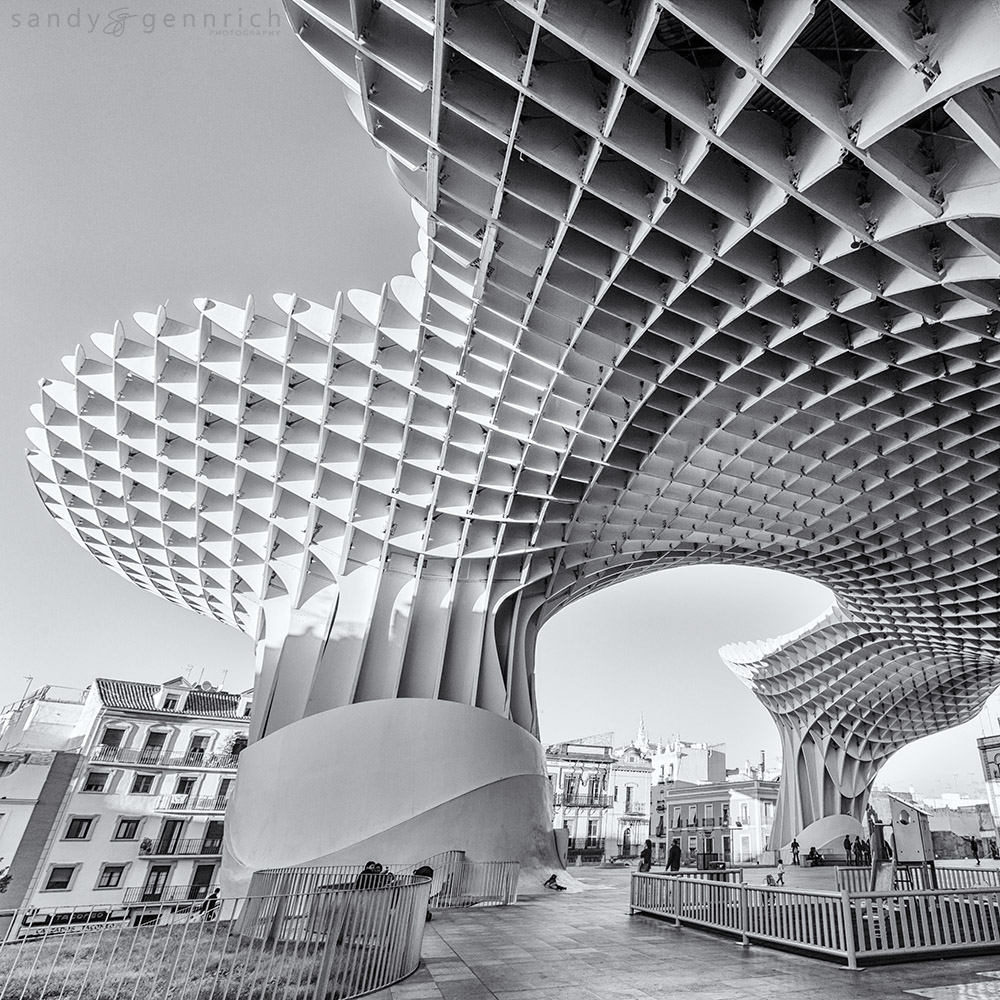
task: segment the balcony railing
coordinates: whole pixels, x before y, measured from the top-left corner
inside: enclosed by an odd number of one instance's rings
[[[557,794],[554,798],[554,805],[557,807],[580,807],[609,808],[612,804],[612,797],[605,795],[567,795]]]
[[[127,904],[144,903],[169,903],[200,900],[205,899],[215,886],[211,885],[192,884],[180,886],[165,886],[158,888],[143,886],[130,887],[125,890],[123,902]]]
[[[188,839],[143,841],[140,845],[139,856],[181,856],[204,855],[220,855],[222,851],[222,838],[212,838],[198,838]]]
[[[627,803],[624,811],[626,816],[633,817],[643,817],[647,816],[649,812],[647,804],[639,803]]]
[[[157,796],[154,807],[156,811],[179,812],[191,812],[224,813],[227,807],[229,799],[228,794],[216,796],[208,795],[197,796],[174,793]]]
[[[230,770],[236,770],[239,755],[210,753],[194,750],[183,753],[169,753],[157,748],[138,749],[107,746],[102,745],[95,748],[91,755],[91,761],[161,767],[204,768]]]
[[[567,845],[567,849],[571,851],[589,851],[603,849],[604,843],[603,838],[568,838]]]

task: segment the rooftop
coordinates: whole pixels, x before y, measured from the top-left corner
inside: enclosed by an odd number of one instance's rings
[[[108,708],[177,714],[204,717],[241,719],[245,718],[244,710],[248,700],[246,695],[218,690],[206,684],[194,685],[181,678],[171,680],[164,685],[97,677],[96,682],[99,699]],[[164,687],[187,692],[182,709],[166,709],[157,704],[157,699]]]

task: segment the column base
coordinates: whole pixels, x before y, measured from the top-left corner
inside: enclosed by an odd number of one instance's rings
[[[549,788],[542,745],[523,728],[491,712],[455,703],[428,699],[374,700],[334,709],[296,721],[255,743],[242,753],[234,795],[227,812],[223,883],[226,892],[240,892],[254,870],[297,865],[362,864],[372,859],[389,864],[411,864],[448,850],[464,850],[471,861],[518,860],[525,884],[536,884],[561,866],[555,849]]]

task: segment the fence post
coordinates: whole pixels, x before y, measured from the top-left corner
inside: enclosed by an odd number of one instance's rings
[[[680,912],[681,878],[675,875],[672,879],[672,895],[674,914],[674,924],[676,928],[680,928]]]
[[[848,969],[857,971],[856,945],[854,935],[854,925],[849,888],[844,888],[841,892],[841,914]]]
[[[741,882],[736,884],[739,890],[739,901],[740,927],[742,934],[741,944],[744,948],[748,947],[750,943],[748,935],[749,923],[749,919],[747,895],[747,887],[745,883]]]
[[[637,874],[633,872],[630,878],[630,899],[629,916],[634,915],[635,911],[634,905],[636,894],[636,888],[637,884],[636,882]]]

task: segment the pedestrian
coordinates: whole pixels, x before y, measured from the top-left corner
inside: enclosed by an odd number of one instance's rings
[[[680,840],[674,839],[668,852],[667,863],[667,871],[677,872],[680,868],[681,854]]]
[[[784,886],[784,878],[785,870],[783,862],[779,854],[776,866],[776,875],[775,884],[779,886]]]
[[[854,859],[855,865],[860,866],[863,860],[863,849],[860,836],[856,836],[853,847]]]
[[[800,846],[796,839],[792,840],[790,847],[792,854],[792,860],[791,862],[793,866],[800,866]]]
[[[220,904],[219,898],[220,894],[220,889],[218,886],[213,888],[207,897],[203,907],[204,921],[212,921],[216,920]]]
[[[863,849],[863,865],[869,867],[871,866],[872,860],[872,851],[870,839],[866,839],[863,843],[862,847]]]
[[[975,858],[977,866],[981,865],[981,860],[979,856],[979,846],[976,838],[968,838],[972,855]]]
[[[652,864],[652,840],[646,839],[644,847],[640,853],[640,858],[639,873],[650,872]]]
[[[1000,850],[995,839],[989,841],[989,850],[991,859],[996,860],[1000,860]]]
[[[846,854],[846,859],[849,865],[852,859],[852,842],[850,836],[846,835],[843,842]]]

